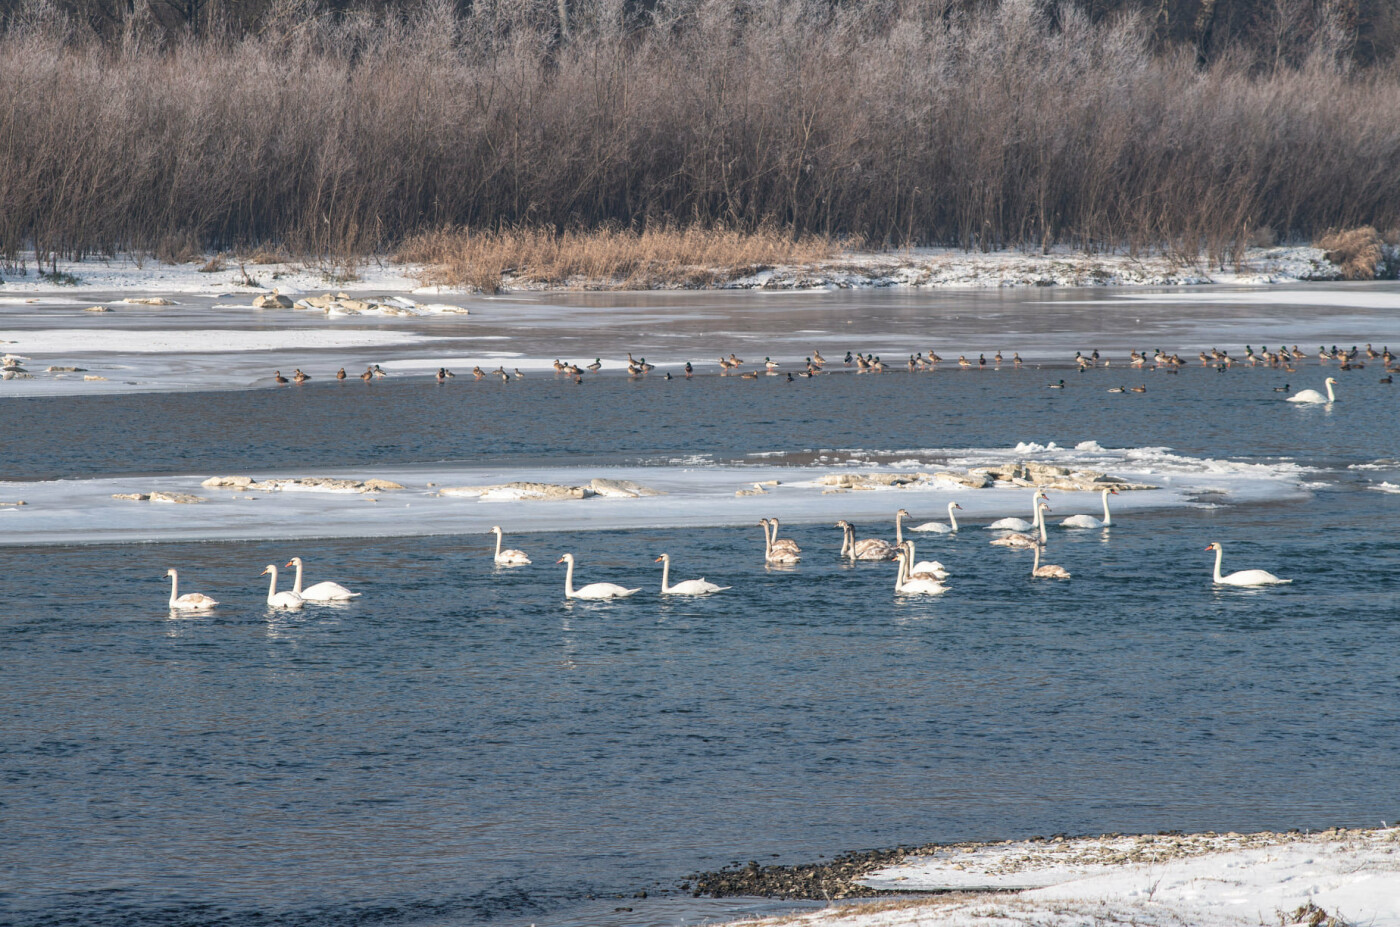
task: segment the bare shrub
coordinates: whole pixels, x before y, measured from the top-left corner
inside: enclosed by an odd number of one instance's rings
[[[1317,247],[1324,249],[1328,260],[1338,266],[1345,280],[1366,280],[1375,279],[1385,257],[1382,239],[1373,227],[1366,226],[1340,231],[1330,231],[1317,240]]]
[[[824,0],[663,0],[644,21],[613,0],[571,0],[562,36],[555,3],[424,3],[414,13],[317,16],[309,3],[277,3],[265,28],[246,34],[175,32],[152,42],[134,21],[122,40],[103,44],[60,16],[17,15],[0,38],[0,141],[0,254],[50,256],[146,249],[170,259],[277,243],[276,251],[317,266],[384,251],[430,228],[537,229],[538,242],[516,231],[475,256],[470,275],[484,285],[527,255],[541,278],[601,272],[624,282],[683,272],[689,257],[606,258],[608,236],[574,243],[565,229],[727,229],[774,238],[861,238],[874,246],[1153,248],[1167,243],[1184,255],[1232,261],[1257,227],[1269,226],[1282,238],[1312,237],[1329,228],[1400,226],[1400,68],[1349,69],[1326,29],[1312,45],[1290,44],[1264,67],[1223,54],[1203,68],[1193,55],[1154,50],[1150,25],[1130,17],[1093,22],[1077,9],[1021,0],[963,5],[894,3],[833,4]],[[651,248],[626,234],[612,231],[619,249]]]

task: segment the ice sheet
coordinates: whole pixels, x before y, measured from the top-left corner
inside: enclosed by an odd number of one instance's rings
[[[410,466],[365,472],[258,473],[256,479],[320,476],[387,479],[406,486],[403,490],[368,493],[305,491],[271,493],[203,488],[201,481],[216,474],[0,483],[0,502],[25,501],[25,506],[0,506],[0,544],[66,543],[295,537],[407,536],[482,532],[499,523],[512,532],[556,531],[562,522],[577,530],[734,525],[748,531],[761,517],[776,516],[793,523],[821,524],[843,518],[889,526],[898,508],[909,509],[913,521],[945,520],[947,502],[959,501],[966,530],[1004,515],[1029,516],[1029,493],[1021,488],[972,489],[942,480],[901,488],[833,493],[819,478],[836,472],[906,472],[919,469],[919,459],[906,459],[899,468],[862,462],[880,453],[855,451],[836,465],[786,466],[691,466],[495,468],[443,464]],[[1114,511],[1120,520],[1139,510],[1193,506],[1202,492],[1214,503],[1240,503],[1306,496],[1301,467],[1283,460],[1273,465],[1187,457],[1163,448],[1089,451],[991,449],[981,452],[928,449],[920,454],[932,464],[951,455],[972,466],[1007,459],[1090,460],[1117,476],[1162,487],[1154,490],[1128,491],[1114,498]],[[439,494],[444,488],[526,482],[585,486],[594,478],[629,480],[664,494],[644,497],[529,500],[508,492],[489,498]],[[1101,512],[1098,492],[1051,492],[1052,524],[1065,515]],[[113,493],[190,493],[208,500],[196,505],[117,500]],[[779,482],[757,495],[737,495],[769,481]]]

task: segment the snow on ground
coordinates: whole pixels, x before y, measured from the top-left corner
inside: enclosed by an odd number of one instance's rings
[[[973,288],[1029,286],[1175,286],[1209,284],[1257,285],[1339,279],[1339,272],[1321,249],[1303,246],[1248,250],[1240,266],[1220,267],[1159,253],[1136,255],[1110,253],[1084,254],[1060,247],[1043,254],[1015,251],[975,252],[941,248],[910,249],[885,252],[847,252],[823,263],[799,267],[776,267],[720,285],[725,288],[800,289],[866,287]],[[288,296],[338,291],[347,288],[421,293],[453,292],[450,288],[419,287],[426,275],[422,266],[371,261],[349,268],[290,263],[264,265],[228,264],[215,271],[205,271],[206,259],[171,266],[151,259],[110,258],[61,263],[59,270],[77,279],[63,288],[72,293],[138,290],[150,294],[184,293],[214,295],[247,294],[248,299],[275,287]],[[1,292],[8,294],[44,292],[55,288],[55,282],[30,268],[27,273],[7,272]],[[562,288],[607,288],[609,281],[577,280]],[[521,282],[517,288],[535,290],[550,288]]]
[[[1089,441],[1078,450],[1028,444],[1016,449],[902,451],[898,468],[882,462],[880,452],[830,453],[809,465],[714,465],[698,459],[640,467],[485,468],[446,464],[377,468],[372,472],[256,473],[256,479],[320,477],[377,478],[400,483],[404,489],[370,492],[305,489],[273,493],[202,486],[205,477],[243,474],[197,474],[0,483],[0,545],[177,540],[445,535],[484,532],[495,524],[509,524],[514,532],[555,531],[562,520],[582,529],[667,528],[733,525],[761,545],[757,519],[778,513],[786,523],[826,525],[841,517],[888,532],[897,509],[906,507],[913,515],[908,527],[927,520],[946,521],[949,501],[961,504],[962,543],[984,545],[989,537],[980,525],[1003,516],[1030,517],[1030,490],[1024,487],[971,489],[943,479],[922,480],[906,487],[836,492],[820,479],[828,474],[885,472],[912,475],[925,463],[937,471],[955,454],[960,467],[1026,460],[1103,468],[1114,476],[1162,488],[1124,492],[1113,500],[1117,520],[1130,519],[1135,510],[1253,502],[1306,496],[1302,469],[1289,461],[1264,464],[1187,457],[1163,448],[1104,449]],[[585,487],[595,478],[631,481],[663,494],[629,499],[600,495],[544,501],[513,491],[463,494],[446,490],[521,482]],[[1099,492],[1051,491],[1052,525],[1063,515],[1102,512]],[[205,501],[189,504],[113,498],[151,492],[193,496]],[[910,535],[928,549],[951,542],[946,535]],[[1204,492],[1212,502],[1196,502]]]
[[[1339,923],[1383,927],[1400,926],[1400,827],[1369,830],[1334,830],[1316,834],[1214,835],[1092,838],[947,848],[931,856],[912,857],[861,881],[872,887],[897,891],[955,890],[953,895],[838,906],[815,912],[751,922],[769,927],[970,927],[974,925],[1091,925],[1132,924],[1147,927],[1225,927],[1304,923],[1317,925],[1330,915]],[[970,889],[1001,889],[999,894],[969,894]]]

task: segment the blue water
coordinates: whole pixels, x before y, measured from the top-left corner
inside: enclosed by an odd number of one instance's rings
[[[1331,409],[1284,406],[1271,385],[1319,385],[1322,372],[1188,371],[1179,376],[1059,371],[830,377],[808,382],[719,380],[477,383],[314,383],[302,390],[5,401],[10,479],[285,468],[289,441],[305,467],[427,460],[657,459],[697,452],[728,460],[771,449],[1007,446],[1027,439],[1172,446],[1182,453],[1271,461],[1283,456],[1316,469],[1309,499],[1131,515],[1108,532],[1061,532],[1049,556],[1075,573],[1068,583],[1029,580],[1029,555],[988,548],[984,531],[920,541],[920,553],[950,566],[952,592],[931,602],[894,598],[889,564],[840,564],[830,525],[783,525],[807,552],[796,570],[765,570],[752,530],[570,531],[512,536],[535,565],[497,571],[483,537],[0,548],[0,919],[22,924],[674,924],[760,907],[695,901],[679,886],[688,874],[737,861],[798,862],[857,848],[1045,834],[1374,825],[1400,816],[1399,496],[1372,491],[1353,465],[1396,454],[1399,397],[1368,371],[1342,376],[1347,399]],[[353,605],[270,616],[257,572],[297,553],[311,573],[366,591]],[[647,586],[643,594],[617,603],[564,603],[555,559],[566,550],[578,556],[580,578]],[[652,594],[659,552],[672,554],[675,579],[703,575],[734,589],[705,601],[664,601]],[[1294,579],[1291,585],[1260,590],[1211,588],[1209,542],[1225,542],[1227,570],[1261,567]],[[208,617],[169,619],[165,567],[180,566],[184,589],[214,592],[223,604]],[[173,452],[160,436],[197,428],[209,438]],[[1108,395],[1105,387],[1146,380],[1148,394]],[[1065,375],[1072,390],[1043,389]]]

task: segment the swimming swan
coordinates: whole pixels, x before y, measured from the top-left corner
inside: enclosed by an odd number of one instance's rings
[[[908,578],[906,574],[908,553],[903,550],[898,550],[895,555],[898,565],[895,587],[896,594],[903,595],[937,595],[945,593],[949,587],[945,586],[936,580],[918,577]]]
[[[839,556],[848,557],[851,561],[862,560],[892,560],[898,548],[883,539],[870,538],[855,541],[854,528],[845,520],[841,520],[834,526],[843,529],[843,544]]]
[[[1071,578],[1071,574],[1061,566],[1052,564],[1040,565],[1041,545],[1035,545],[1034,561],[1031,573],[1032,578],[1049,578],[1066,579]]]
[[[719,586],[703,579],[682,581],[673,586],[669,585],[669,573],[670,559],[668,554],[663,554],[654,561],[663,563],[663,573],[660,592],[664,595],[706,595],[731,588]]]
[[[328,602],[347,601],[362,594],[353,592],[338,583],[327,581],[316,583],[305,589],[302,588],[303,578],[303,560],[299,557],[294,557],[284,566],[295,567],[295,577],[292,591],[308,602]]]
[[[172,568],[167,570],[166,576],[172,580],[171,594],[169,600],[169,608],[173,611],[200,611],[212,609],[219,603],[210,597],[201,593],[188,593],[184,595],[178,595],[178,575],[176,570]]]
[[[573,587],[574,556],[570,553],[565,553],[557,563],[567,563],[565,585],[566,598],[575,599],[599,600],[631,596],[640,590],[640,588],[629,589],[612,583],[591,583],[575,591]]]
[[[1289,397],[1286,401],[1301,403],[1331,403],[1337,401],[1332,387],[1339,382],[1334,378],[1329,377],[1325,381],[1327,394],[1325,398],[1315,390],[1305,389]]]
[[[1039,544],[1044,544],[1048,540],[1044,520],[1044,513],[1050,510],[1047,502],[1039,502],[1036,512],[1036,523],[1034,527],[1038,530],[1038,536],[1024,533],[1012,533],[996,539],[989,543],[994,546],[1002,546],[1020,549],[1028,549]]]
[[[942,534],[956,534],[958,530],[958,525],[953,512],[962,508],[957,502],[949,502],[948,507],[949,524],[946,525],[940,522],[927,522],[910,528],[910,532],[926,532]]]
[[[297,610],[304,608],[305,601],[301,595],[291,591],[277,592],[276,587],[278,580],[278,569],[275,564],[268,564],[261,575],[271,575],[267,603],[272,609]]]
[[[1037,489],[1033,492],[1032,509],[1032,521],[1028,522],[1018,518],[1004,518],[996,521],[986,526],[986,530],[1006,530],[1024,532],[1034,530],[1037,518],[1036,505],[1043,500],[1048,502],[1048,496],[1041,490]]]
[[[493,526],[488,533],[494,533],[497,537],[494,561],[497,565],[506,566],[528,565],[532,562],[523,551],[515,549],[502,549],[503,535],[502,529],[498,526]]]
[[[908,556],[908,563],[913,565],[907,567],[906,571],[908,578],[928,578],[938,580],[946,579],[949,573],[942,563],[938,561],[917,561],[915,550],[915,544],[913,540],[905,540],[902,546]]]
[[[1105,489],[1101,491],[1104,516],[1102,520],[1088,515],[1078,515],[1067,517],[1060,522],[1060,526],[1066,528],[1105,528],[1111,526],[1111,516],[1108,505],[1108,496],[1118,494],[1117,489]]]
[[[777,534],[780,524],[778,519],[775,517],[764,520],[768,522],[770,533],[772,538],[771,543],[774,549],[787,549],[800,554],[801,550],[797,543],[792,538],[778,538]],[[755,484],[757,487],[761,484]]]
[[[1291,583],[1292,580],[1281,579],[1266,571],[1257,569],[1240,571],[1222,576],[1221,569],[1223,554],[1223,547],[1217,542],[1209,545],[1205,550],[1209,551],[1213,550],[1217,553],[1214,569],[1213,580],[1215,584],[1220,584],[1240,586],[1256,586]]]
[[[772,535],[769,530],[770,520],[765,518],[759,522],[759,526],[763,528],[765,540],[765,561],[770,564],[794,564],[800,561],[800,554],[795,545],[788,547],[779,547],[774,545]]]

